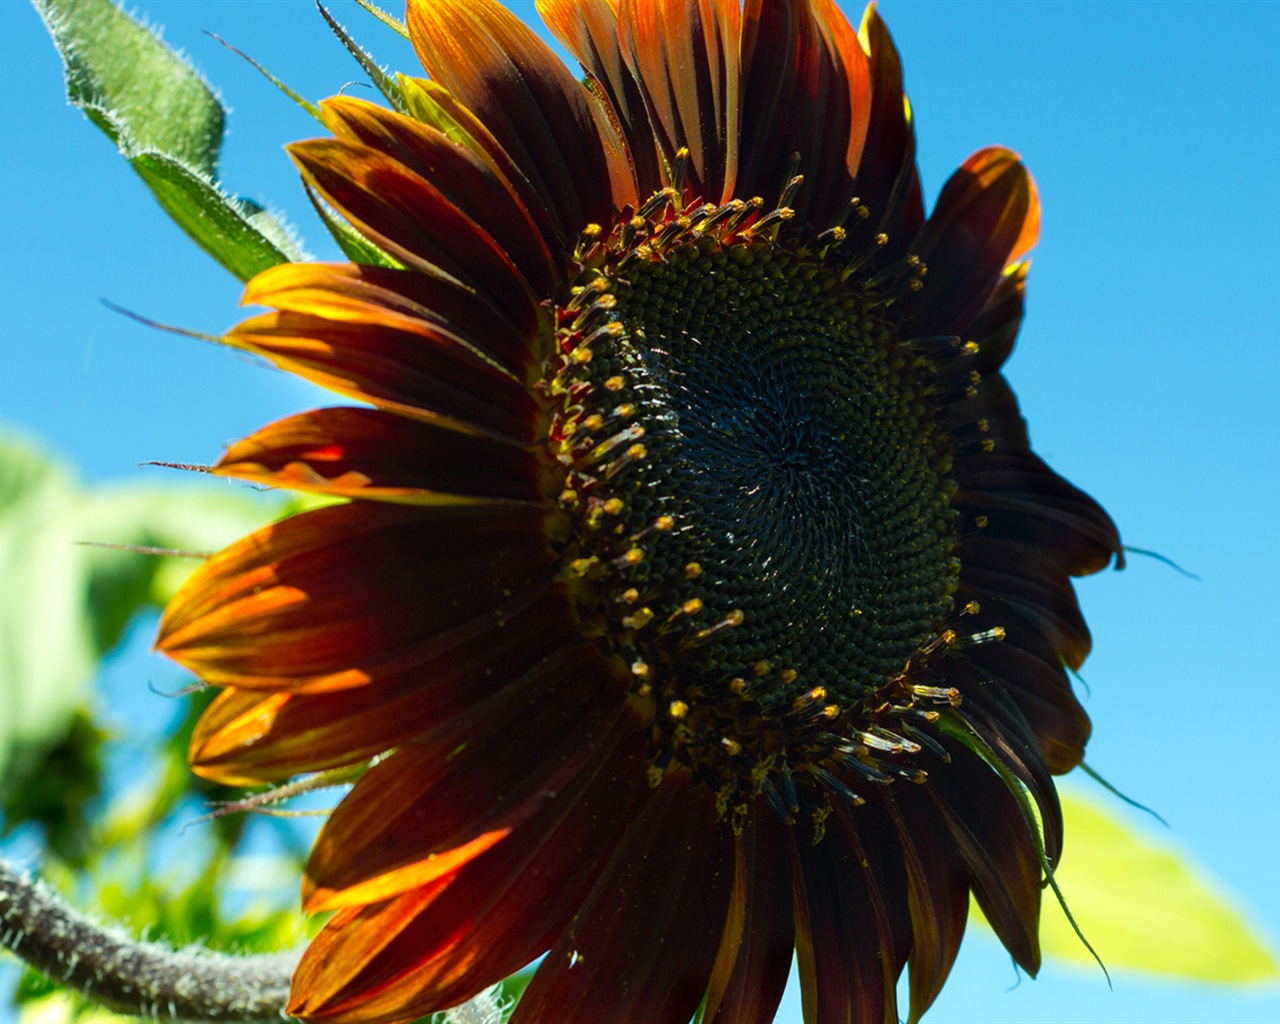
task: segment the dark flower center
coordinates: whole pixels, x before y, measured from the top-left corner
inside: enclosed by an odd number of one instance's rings
[[[651,719],[655,779],[674,761],[702,774],[732,806],[776,770],[816,769],[868,750],[850,737],[876,727],[872,713],[950,612],[957,579],[946,443],[922,397],[913,362],[897,344],[884,299],[816,254],[793,251],[766,237],[673,231],[632,221],[640,242],[620,231],[587,268],[574,300],[559,310],[561,354],[546,389],[561,400],[554,437],[565,470],[560,537],[566,576],[575,588],[585,632],[630,667],[637,706]]]

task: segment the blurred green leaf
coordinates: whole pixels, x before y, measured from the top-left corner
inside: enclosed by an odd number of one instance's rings
[[[42,820],[34,810],[49,802],[16,792],[66,740],[100,658],[118,643],[128,623],[141,608],[163,604],[206,552],[215,550],[263,524],[287,507],[279,499],[268,500],[239,484],[224,484],[219,488],[118,487],[82,489],[68,470],[30,445],[0,434],[0,576],[7,584],[0,596],[0,805],[5,807],[7,829],[24,820]],[[55,774],[66,793],[93,793],[95,783],[67,775],[75,763],[85,772],[97,771],[88,746],[79,760],[69,753],[45,772],[44,782],[51,784]],[[96,544],[190,551],[195,557],[160,556]]]
[[[1067,840],[1056,877],[1074,917],[1108,969],[1126,968],[1171,978],[1239,985],[1280,981],[1280,964],[1255,926],[1216,880],[1168,843],[1139,832],[1089,800],[1070,794],[1062,795]],[[1060,907],[1047,893],[1042,910],[1041,941],[1045,956],[1097,969],[1096,962],[1075,934]]]
[[[65,729],[99,658],[91,621],[83,614],[88,585],[88,567],[82,553],[69,541],[77,522],[78,489],[69,472],[32,449],[0,437],[0,578],[6,582],[0,597],[0,782],[34,769],[34,761]]]
[[[112,139],[175,222],[217,261],[243,281],[275,264],[301,258],[301,251],[286,228],[260,205],[228,195],[218,182],[218,163],[226,113],[208,86],[188,62],[162,42],[157,34],[135,21],[113,3],[70,0],[33,0],[64,62],[68,98]]]

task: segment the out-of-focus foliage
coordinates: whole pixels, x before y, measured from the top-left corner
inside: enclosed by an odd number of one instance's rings
[[[1280,964],[1254,925],[1219,883],[1174,847],[1127,825],[1097,804],[1072,793],[1062,796],[1069,840],[1057,876],[1075,919],[1108,968],[1129,968],[1157,975],[1235,985],[1280,981]],[[1041,926],[1041,940],[1047,955],[1093,967],[1097,966],[1056,905],[1047,898]]]
[[[300,506],[234,483],[209,486],[83,487],[68,468],[13,435],[0,435],[0,617],[0,835],[36,837],[43,852],[38,871],[75,905],[177,946],[198,942],[220,950],[288,949],[305,938],[295,895],[306,843],[286,821],[228,814],[186,832],[182,858],[165,858],[181,833],[211,805],[244,795],[197,778],[187,769],[186,750],[192,728],[214,692],[196,692],[182,698],[180,719],[163,737],[112,736],[109,723],[121,711],[102,708],[91,685],[103,659],[119,645],[136,615],[162,606],[202,555]],[[32,972],[25,973],[17,995],[25,1022],[102,1021],[113,1019]],[[249,853],[249,825],[272,831],[269,854]],[[120,748],[129,747],[129,782],[119,779]],[[167,698],[145,693],[146,679],[138,679],[139,696],[161,702]],[[181,557],[154,552],[175,549],[189,553]]]

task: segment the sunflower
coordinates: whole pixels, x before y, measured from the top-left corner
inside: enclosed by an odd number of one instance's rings
[[[277,422],[229,447],[216,473],[345,499],[274,524],[206,560],[165,612],[158,647],[222,692],[204,715],[190,747],[195,771],[229,785],[264,784],[343,766],[363,772],[322,828],[305,872],[304,908],[333,913],[297,969],[290,1012],[306,1020],[399,1022],[457,1004],[544,955],[513,1021],[660,1024],[770,1022],[797,956],[806,1021],[896,1022],[896,979],[909,967],[909,1020],[918,1020],[944,985],[965,928],[970,892],[1017,963],[1034,974],[1042,881],[1060,858],[1062,823],[1052,777],[1079,763],[1090,726],[1066,679],[1091,644],[1070,580],[1120,560],[1119,538],[1105,511],[1033,455],[1014,394],[1000,373],[1022,321],[1026,262],[1040,219],[1034,184],[1014,152],[989,147],[964,162],[925,218],[898,54],[873,8],[857,32],[824,0],[541,0],[538,11],[585,71],[578,81],[528,28],[492,0],[409,0],[406,24],[428,79],[400,78],[396,112],[343,96],[321,107],[332,137],[289,147],[310,192],[363,236],[370,263],[281,265],[250,281],[244,301],[270,308],[232,329],[226,341],[365,405],[315,410]]]

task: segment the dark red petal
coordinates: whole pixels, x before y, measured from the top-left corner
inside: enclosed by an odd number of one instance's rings
[[[571,600],[558,585],[546,591],[529,590],[517,601],[506,601],[447,634],[452,643],[438,641],[421,649],[421,659],[388,667],[376,666],[366,673],[371,681],[333,692],[312,694],[273,690],[232,688],[218,697],[201,718],[191,740],[189,758],[196,773],[229,785],[253,785],[366,760],[454,719],[577,636]]]
[[[1070,771],[1081,762],[1091,730],[1090,719],[1075,697],[1060,658],[1045,642],[1031,643],[1015,625],[1013,634],[1005,642],[979,645],[969,650],[967,657],[982,669],[984,674],[1001,682],[1015,701],[1037,740],[1049,771],[1057,775]]]
[[[874,6],[868,6],[860,32],[871,60],[871,112],[856,179],[858,195],[870,211],[870,223],[889,237],[885,255],[894,258],[904,255],[924,222],[922,194],[915,160],[916,146],[910,110],[904,93],[901,62],[892,38]]]
[[[686,194],[718,205],[735,195],[740,127],[740,0],[622,0],[619,10],[619,34],[622,53],[643,95],[650,120],[668,164],[682,146],[689,149],[689,166],[685,184]]]
[[[214,469],[215,473],[276,486],[349,497],[372,498],[420,505],[457,505],[512,501],[535,502],[541,501],[539,468],[532,454],[524,448],[483,437],[464,435],[431,423],[412,420],[374,409],[328,408],[293,416],[275,423],[232,445]]]
[[[896,933],[887,915],[886,903],[895,893],[881,893],[876,869],[862,852],[861,844],[838,808],[827,820],[825,834],[818,838],[797,827],[795,838],[793,883],[796,903],[796,948],[805,1018],[808,1022],[860,1024],[897,1024],[895,980],[907,955],[909,936]],[[880,822],[886,832],[879,842],[894,847],[887,855],[902,860],[891,828]],[[877,855],[884,856],[887,851],[877,848]]]
[[[463,627],[530,589],[542,591],[550,581],[550,553],[542,536],[540,515],[509,506],[478,514],[362,503],[307,512],[256,532],[203,563],[169,604],[160,626],[159,648],[210,682],[256,687],[325,690],[361,684],[388,666],[417,661],[457,643],[449,631]]]
[[[480,156],[437,129],[373,104],[347,97],[335,97],[321,102],[325,122],[338,138],[358,142],[383,152],[437,188],[444,197],[501,246],[537,295],[550,295],[557,282],[559,269],[532,217],[509,184]]]
[[[588,223],[609,224],[616,206],[635,201],[634,182],[628,180],[620,144],[607,120],[563,64],[532,31],[494,0],[409,0],[406,19],[413,45],[427,73],[473,112],[485,124],[535,188],[543,204],[552,213],[562,242],[571,242]]]
[[[964,585],[982,602],[998,599],[1033,624],[1069,663],[1080,664],[1091,647],[1090,636],[1068,575],[1053,555],[1027,545],[998,541],[985,532],[962,540],[959,551]]]
[[[629,728],[623,728],[608,749],[562,793],[500,843],[462,868],[445,884],[362,909],[340,910],[308,949],[295,976],[290,1012],[303,1018],[343,1024],[375,1024],[407,1021],[464,1001],[534,960],[561,934],[616,847],[621,834],[652,796],[644,777],[642,740]]]
[[[667,777],[644,810],[635,816],[594,888],[565,928],[518,1004],[510,1024],[542,1024],[549,1021],[608,1022],[612,1024],[687,1024],[705,992],[725,922],[734,871],[733,833],[727,824],[716,820],[712,795],[690,781]]]
[[[524,676],[437,730],[414,739],[368,771],[331,815],[315,842],[307,867],[302,899],[308,913],[375,901],[427,884],[449,871],[451,852],[473,846],[480,839],[517,828],[574,778],[607,737],[623,707],[623,694],[594,645],[566,648],[530,669]]]
[[[533,309],[546,295],[535,292],[497,240],[477,224],[471,215],[469,199],[466,206],[454,205],[434,180],[428,180],[383,151],[361,143],[339,139],[320,139],[294,143],[287,148],[306,181],[363,234],[412,269],[429,274],[442,273],[502,304],[526,303]]]
[[[902,307],[912,330],[921,336],[963,334],[994,291],[1005,267],[1019,259],[1034,245],[1039,232],[1040,208],[1033,181],[1016,153],[997,146],[976,152],[947,181],[932,214],[911,249],[928,266],[923,288],[903,302]]]
[[[870,117],[870,65],[856,34],[833,2],[782,4],[761,0],[748,0],[743,15],[743,136],[740,148],[737,192],[744,196],[759,195],[771,201],[780,194],[792,169],[792,155],[799,155],[798,170],[805,180],[792,205],[801,221],[825,230],[837,213],[847,211]]]
[[[969,903],[969,888],[965,873],[949,844],[936,842],[934,838],[938,830],[938,813],[926,796],[914,787],[892,786],[877,793],[896,829],[907,873],[907,896],[913,939],[909,960],[910,1024],[915,1024],[935,1000],[949,974],[964,935]],[[947,765],[938,765],[937,771],[947,771]]]
[[[1007,452],[979,453],[956,461],[952,474],[959,488],[952,505],[962,512],[961,531],[981,529],[996,537],[1055,553],[1072,575],[1085,575],[1105,568],[1114,556],[1119,561],[1122,550],[1114,523],[1093,499],[1058,476],[1038,457],[1026,450]],[[985,525],[977,526],[979,515]]]
[[[654,134],[639,86],[626,66],[619,47],[617,11],[612,3],[595,0],[537,0],[537,9],[554,35],[579,62],[591,77],[595,86],[608,102],[626,141],[641,200],[661,188],[663,183]]]
[[[783,824],[760,797],[752,811],[752,818],[735,843],[735,876],[728,917],[708,989],[703,1019],[710,1024],[772,1024],[785,989],[792,959],[795,932],[793,900],[790,885],[791,864],[789,827]]]
[[[936,842],[956,845],[969,876],[971,888],[988,922],[1017,963],[1034,976],[1040,965],[1038,930],[1041,893],[1041,871],[1035,845],[1022,811],[1002,780],[982,759],[957,743],[947,743],[952,763],[930,773],[925,785],[934,798],[951,838],[940,827]]]

